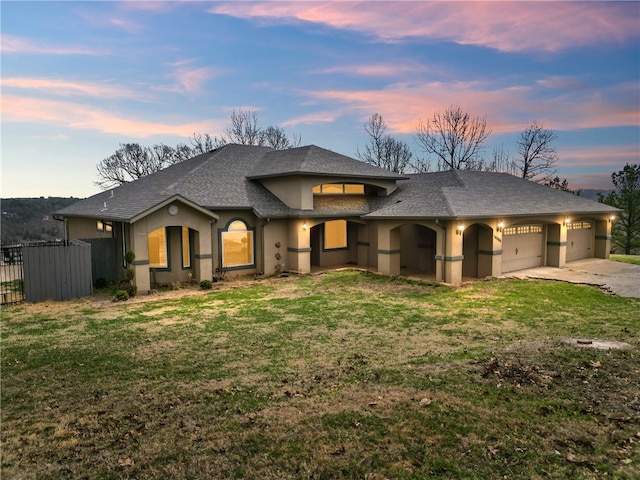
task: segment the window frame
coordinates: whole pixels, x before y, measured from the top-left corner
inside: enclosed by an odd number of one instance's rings
[[[188,227],[183,225],[181,228],[181,261],[183,270],[191,269],[193,264],[192,253],[191,229]],[[188,261],[188,264],[185,264],[185,257]],[[186,232],[186,245],[185,242],[185,230]],[[185,255],[185,245],[186,247],[186,258]]]
[[[330,252],[348,249],[348,224],[347,220],[343,219],[335,219],[324,222],[323,229],[323,234],[322,249],[326,252]],[[332,223],[336,223],[338,222],[344,222],[344,245],[332,247],[327,247],[327,225]]]
[[[256,268],[256,228],[251,226],[244,218],[238,217],[234,217],[229,220],[224,228],[218,230],[220,266],[226,270],[235,270],[252,269]],[[243,232],[243,231],[250,235],[250,240],[247,242],[251,244],[251,259],[252,263],[228,265],[224,263],[225,259],[225,246],[224,248],[225,234],[232,232]],[[240,222],[245,225],[245,230],[228,230],[235,222]]]
[[[160,271],[171,271],[171,257],[170,242],[168,241],[167,228],[168,227],[164,226],[153,230],[153,231],[147,233],[148,256],[149,266],[149,270]],[[149,236],[153,233],[160,230],[164,230],[164,243],[165,251],[166,265],[162,265],[154,266],[151,261],[151,251],[149,243]]]

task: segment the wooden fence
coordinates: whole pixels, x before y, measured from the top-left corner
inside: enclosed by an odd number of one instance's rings
[[[66,300],[90,295],[93,293],[91,259],[91,245],[83,242],[75,242],[67,246],[30,247],[26,246],[22,248],[24,275],[24,296],[26,301],[35,302],[49,300]]]

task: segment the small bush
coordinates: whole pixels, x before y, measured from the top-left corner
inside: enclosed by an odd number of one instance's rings
[[[135,271],[132,269],[127,269],[126,272],[126,276],[129,281],[133,280],[133,279],[135,275]]]
[[[207,290],[212,288],[213,287],[213,283],[211,280],[205,279],[201,281],[199,285],[201,289]]]
[[[113,299],[114,302],[119,301],[127,301],[130,297],[129,298],[129,293],[125,290],[118,290],[115,295]]]
[[[137,292],[137,287],[134,285],[129,285],[128,287],[127,285],[126,291],[129,297],[129,298],[134,297],[136,296]]]
[[[101,277],[101,278],[96,279],[94,283],[94,288],[99,289],[103,289],[107,287],[108,285],[108,283],[106,279]]]

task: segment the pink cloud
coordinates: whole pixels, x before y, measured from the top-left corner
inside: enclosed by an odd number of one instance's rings
[[[338,73],[353,76],[380,77],[395,76],[409,73],[424,72],[430,69],[422,65],[414,64],[385,64],[382,63],[378,64],[349,65],[333,67],[320,70],[312,73],[327,74],[333,74]]]
[[[603,2],[366,2],[239,2],[214,4],[208,12],[277,23],[301,21],[325,24],[335,28],[350,30],[373,36],[383,41],[392,42],[414,37],[483,46],[506,52],[526,51],[556,52],[577,46],[598,45],[604,42],[622,43],[638,38],[637,7],[632,3]]]
[[[309,98],[309,105],[332,103],[336,104],[336,116],[355,113],[365,119],[374,112],[380,113],[387,122],[391,133],[414,133],[418,119],[426,120],[436,112],[442,112],[451,105],[459,105],[473,116],[487,117],[487,122],[494,133],[519,132],[529,123],[535,120],[542,121],[546,127],[558,130],[640,125],[640,116],[632,101],[628,101],[633,86],[625,84],[613,86],[596,92],[588,91],[568,96],[559,95],[541,98],[539,89],[534,86],[514,86],[503,88],[477,82],[431,82],[419,84],[395,84],[383,90],[335,90],[302,92]],[[503,107],[509,105],[508,110]]]
[[[586,146],[582,148],[574,148],[567,150],[562,150],[558,152],[561,156],[562,160],[562,165],[566,167],[595,167],[610,166],[613,172],[614,169],[620,169],[627,163],[636,163],[640,157],[640,145],[636,144],[628,145],[596,146]]]
[[[195,132],[205,132],[218,131],[222,126],[222,122],[205,121],[173,124],[123,118],[97,108],[75,103],[8,95],[3,95],[2,102],[3,122],[21,122],[53,124],[59,127],[74,129],[92,130],[110,134],[116,134],[129,137],[146,138],[158,135],[175,135],[187,137]]]
[[[117,86],[89,83],[74,82],[65,80],[40,78],[16,77],[0,78],[0,85],[4,88],[13,88],[31,90],[46,91],[51,94],[62,96],[72,96],[76,95],[102,98],[106,97],[133,98],[140,99],[140,93]]]
[[[331,123],[336,120],[337,116],[334,112],[315,112],[310,114],[297,117],[291,119],[281,123],[282,126],[286,127],[290,127],[305,124],[314,124]]]
[[[205,84],[219,73],[214,68],[208,67],[192,67],[193,60],[185,60],[169,64],[173,71],[168,76],[176,81],[174,85],[163,87],[159,87],[160,90],[182,93],[197,94],[202,92]]]
[[[2,35],[0,45],[0,51],[4,54],[14,54],[18,53],[23,54],[65,55],[85,55],[96,56],[107,55],[106,51],[73,46],[59,46],[39,43],[23,38],[11,35]]]

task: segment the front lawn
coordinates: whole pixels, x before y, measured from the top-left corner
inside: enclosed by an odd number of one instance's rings
[[[151,297],[146,301],[114,303],[96,299],[9,307],[2,309],[2,478],[198,479],[223,478],[279,479],[570,478],[640,478],[640,300],[606,295],[597,289],[558,282],[508,279],[484,281],[453,288],[352,271],[310,276],[216,284],[216,290],[169,298]],[[606,350],[590,348],[587,338],[627,342],[631,348]]]
[[[610,260],[626,263],[640,265],[640,255],[631,255],[615,254],[611,254],[610,256]]]

